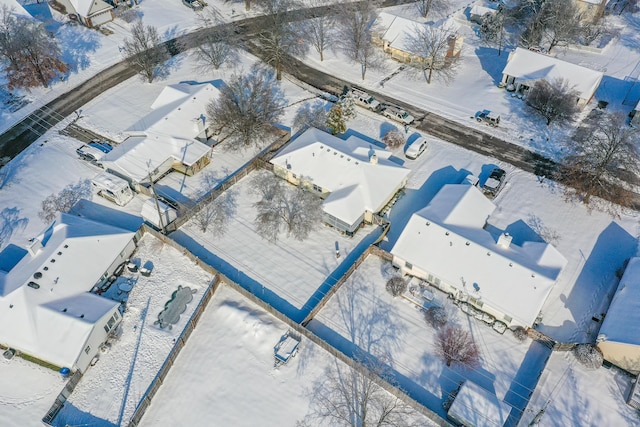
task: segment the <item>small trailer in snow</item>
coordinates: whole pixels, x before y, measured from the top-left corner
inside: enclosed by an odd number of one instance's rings
[[[120,206],[124,206],[135,197],[127,181],[108,172],[103,172],[92,178],[92,186],[97,189],[99,195],[115,203]]]
[[[292,358],[296,356],[301,339],[301,338],[291,332],[287,332],[281,339],[278,344],[274,348],[274,352],[275,360],[274,367],[277,367],[288,362]]]

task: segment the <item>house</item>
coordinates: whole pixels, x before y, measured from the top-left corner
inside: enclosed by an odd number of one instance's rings
[[[10,244],[0,256],[0,323],[5,326],[0,329],[0,344],[9,347],[56,366],[84,371],[110,333],[120,322],[119,302],[104,298],[91,291],[107,283],[118,267],[124,263],[135,249],[137,238],[136,233],[68,214],[62,213],[44,232],[32,241],[26,249]]]
[[[605,360],[621,368],[634,374],[640,373],[640,335],[634,326],[640,324],[640,257],[635,257],[630,259],[601,326],[597,340],[597,346],[602,352]]]
[[[468,380],[461,385],[456,395],[452,404],[447,413],[447,418],[461,426],[468,427],[491,427],[504,426],[507,419],[512,408],[509,404],[499,400],[496,395],[474,383]]]
[[[373,42],[378,45],[395,60],[406,63],[425,61],[430,58],[422,57],[416,50],[414,41],[419,27],[426,25],[422,23],[398,16],[385,12],[381,12],[378,17],[374,25],[373,38]],[[444,58],[454,58],[460,55],[463,43],[463,36],[452,36],[449,41],[449,46]]]
[[[571,88],[578,92],[577,105],[583,108],[593,97],[603,77],[603,72],[597,71],[578,65],[567,62],[554,57],[522,48],[518,48],[510,53],[507,64],[503,70],[503,76],[501,86],[505,86],[509,90],[513,90],[517,93],[525,94],[537,80],[546,79],[550,81],[560,78],[565,79]]]
[[[581,21],[587,23],[595,23],[602,17],[608,0],[573,0],[578,10],[581,15]]]
[[[283,148],[271,161],[275,174],[295,185],[301,185],[323,197],[324,221],[346,233],[354,233],[363,221],[372,222],[374,214],[382,210],[405,185],[410,171],[392,160],[392,153],[353,135],[344,140],[317,129],[310,128]]]
[[[401,272],[415,276],[452,295],[456,299],[492,316],[509,327],[517,326],[530,327],[536,322],[543,305],[567,261],[552,245],[541,241],[525,241],[518,245],[513,241],[513,236],[503,233],[497,238],[484,228],[496,206],[475,186],[464,183],[444,185],[425,208],[413,214],[391,251],[393,263]]]
[[[631,119],[629,123],[633,126],[640,126],[640,102],[639,100],[635,107],[630,114]]]
[[[115,17],[112,5],[102,0],[52,0],[49,5],[60,12],[78,20],[84,25],[90,28],[95,28],[105,23],[113,21]]]
[[[486,17],[495,15],[498,12],[494,9],[474,3],[473,5],[468,8],[468,20],[477,24],[481,25]]]
[[[174,170],[191,176],[206,166],[210,161],[211,147],[203,142],[210,140],[204,113],[207,105],[220,92],[212,85],[208,83],[199,85],[179,84],[166,86],[151,106],[152,111],[126,130],[130,136],[100,160],[106,170],[128,181],[136,191],[141,191],[142,187],[158,180]]]

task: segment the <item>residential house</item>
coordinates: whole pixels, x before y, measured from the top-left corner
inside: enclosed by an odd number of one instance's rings
[[[525,94],[538,80],[545,79],[549,81],[561,78],[566,80],[571,88],[578,92],[576,101],[579,107],[583,107],[591,101],[603,77],[603,72],[597,71],[544,54],[522,48],[518,48],[510,53],[507,64],[503,70],[502,86],[519,93]]]
[[[10,244],[0,255],[0,322],[3,326],[0,330],[0,340],[1,344],[57,366],[84,371],[103,343],[121,320],[118,301],[109,300],[91,292],[108,282],[118,267],[122,265],[135,249],[137,233],[68,214],[62,213],[43,233],[31,241],[26,250]]]
[[[101,163],[108,171],[127,180],[136,191],[141,191],[143,187],[158,180],[172,171],[177,171],[190,176],[198,172],[210,162],[211,147],[203,142],[210,140],[206,123],[205,110],[208,103],[219,94],[218,89],[209,83],[200,85],[180,84],[166,86],[151,106],[152,111],[127,130],[129,137],[102,158]]]
[[[115,18],[114,9],[112,5],[102,0],[54,0],[50,2],[51,7],[62,13],[75,18],[84,25],[90,28],[94,28],[111,21]]]
[[[581,15],[582,22],[589,23],[593,23],[597,21],[602,17],[608,0],[573,0],[578,10]]]
[[[617,366],[634,374],[640,373],[640,336],[635,326],[640,324],[640,257],[635,257],[630,259],[601,326],[597,340],[597,346],[602,352],[605,360]]]
[[[503,232],[498,238],[485,229],[489,217],[496,207],[476,186],[466,184],[446,184],[425,208],[413,214],[391,251],[393,263],[401,272],[415,276],[450,294],[458,301],[466,302],[475,308],[491,315],[508,326],[530,327],[536,322],[542,307],[567,261],[552,245],[541,241],[525,241],[520,244],[513,243],[513,236]]]
[[[422,56],[418,53],[414,42],[418,33],[418,28],[427,24],[415,21],[385,12],[381,12],[375,22],[373,36],[373,42],[379,46],[394,59],[404,63],[419,62],[430,59]],[[448,49],[443,58],[454,58],[460,55],[463,43],[463,37],[457,35],[450,38]]]
[[[481,25],[486,17],[495,15],[497,12],[497,10],[475,3],[468,8],[468,17],[469,21],[473,22],[479,25]]]
[[[630,114],[631,119],[630,124],[633,126],[640,126],[640,102],[639,100],[635,107]]]
[[[317,129],[310,128],[278,152],[271,162],[274,166],[274,173],[296,185],[302,185],[315,192],[324,199],[323,208],[325,222],[346,233],[354,233],[363,222],[372,222],[374,214],[382,210],[405,185],[410,171],[394,161],[390,152],[353,135],[344,140]]]

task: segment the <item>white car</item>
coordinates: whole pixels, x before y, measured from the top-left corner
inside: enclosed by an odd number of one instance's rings
[[[428,145],[428,140],[423,137],[419,137],[412,142],[406,147],[405,152],[405,156],[410,159],[415,159],[424,152]]]
[[[388,105],[381,111],[383,115],[393,120],[395,120],[406,125],[412,124],[414,121],[414,117],[401,108],[396,106]]]

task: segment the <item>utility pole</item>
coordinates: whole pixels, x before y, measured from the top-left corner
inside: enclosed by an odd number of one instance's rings
[[[150,186],[152,191],[159,219],[159,223],[161,232],[163,234],[165,234],[165,228],[161,210],[155,187],[150,168],[151,161],[150,159],[147,163],[148,169]]]

